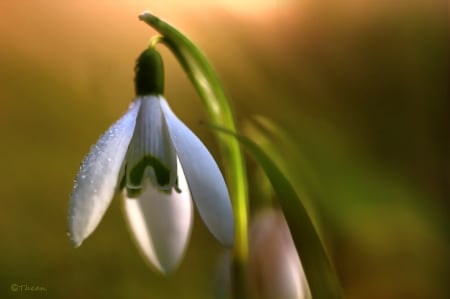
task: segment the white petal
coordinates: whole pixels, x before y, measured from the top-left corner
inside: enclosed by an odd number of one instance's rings
[[[254,298],[269,299],[275,298],[298,299],[310,299],[311,297],[303,269],[288,227],[283,215],[280,211],[272,210],[267,210],[258,214],[252,222],[250,232],[248,273],[249,277],[249,287]]]
[[[207,149],[194,133],[189,130],[176,116],[171,110],[164,98],[161,97],[161,106],[169,129],[169,133],[184,171],[195,203],[200,215],[208,228],[215,237],[225,246],[232,246],[234,225],[230,199],[224,179],[214,159]]]
[[[119,172],[131,138],[135,126],[136,116],[141,102],[137,100],[122,117],[105,132],[91,149],[89,153],[83,161],[78,174],[75,180],[75,184],[71,195],[69,211],[69,232],[71,240],[75,246],[81,245],[82,241],[92,233],[99,223],[110,203],[114,195],[118,181]]]
[[[169,190],[174,186],[176,178],[177,161],[175,150],[169,137],[168,130],[162,114],[159,98],[155,96],[146,96],[141,98],[141,106],[137,116],[136,125],[127,154],[126,161],[127,165],[126,184],[127,188],[131,189],[140,190],[145,183],[145,178],[149,177],[153,184],[159,188],[165,190]]]
[[[124,209],[127,221],[138,247],[148,261],[163,273],[169,273],[175,269],[183,256],[191,232],[193,217],[191,196],[187,184],[185,177],[180,165],[178,165],[178,186],[181,191],[180,193],[172,189],[170,194],[166,192],[158,190],[150,184],[145,187],[143,193],[137,198],[127,198],[125,191]]]

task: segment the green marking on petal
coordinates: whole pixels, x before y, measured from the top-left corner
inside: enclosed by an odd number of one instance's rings
[[[175,182],[174,189],[177,193],[181,193],[182,191],[179,186],[179,178],[177,177]]]
[[[151,167],[153,169],[157,184],[161,187],[167,186],[170,182],[170,172],[169,168],[162,164],[160,160],[150,155],[146,155],[131,169],[129,179],[132,185],[138,186],[142,185],[142,181],[144,177],[147,167]]]
[[[143,190],[142,188],[135,189],[129,188],[126,189],[127,194],[126,194],[128,198],[138,198],[141,194]]]

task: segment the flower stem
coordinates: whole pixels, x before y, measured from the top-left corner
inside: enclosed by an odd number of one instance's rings
[[[199,94],[208,113],[210,121],[215,125],[236,132],[236,124],[230,104],[216,73],[202,52],[186,37],[173,27],[150,13],[146,12],[138,17],[159,32],[163,36],[161,40],[173,53],[180,63]],[[248,258],[248,205],[247,182],[244,159],[238,141],[232,136],[216,133],[223,161],[225,176],[232,200],[235,223],[235,232],[233,252],[233,294],[235,298],[243,299],[247,297],[245,268]]]

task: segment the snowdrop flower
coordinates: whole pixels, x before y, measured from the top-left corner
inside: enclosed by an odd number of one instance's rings
[[[74,246],[78,247],[97,227],[116,192],[122,191],[124,199],[124,211],[130,228],[137,245],[145,258],[161,271],[165,273],[172,271],[177,266],[183,255],[191,230],[193,217],[191,195],[202,219],[212,234],[225,246],[231,246],[233,241],[233,219],[229,195],[222,175],[212,156],[197,136],[184,125],[173,112],[163,96],[163,71],[162,60],[157,50],[149,49],[142,53],[137,62],[135,83],[137,96],[127,112],[100,137],[82,163],[71,195],[69,211],[69,234]]]
[[[311,297],[309,289],[300,259],[298,255],[287,224],[281,211],[269,209],[258,214],[252,222],[250,230],[249,265],[249,280],[250,290],[253,298],[268,299],[310,299]]]

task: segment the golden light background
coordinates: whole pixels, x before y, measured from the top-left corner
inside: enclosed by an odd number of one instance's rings
[[[448,291],[450,171],[448,69],[448,6],[444,1],[432,0],[395,1],[381,0],[154,1],[122,0],[42,1],[0,0],[0,137],[1,181],[0,238],[0,298],[214,298],[222,250],[196,214],[194,232],[179,271],[166,278],[149,269],[132,243],[122,216],[120,197],[115,199],[95,233],[78,250],[72,247],[66,234],[68,201],[74,178],[83,157],[102,132],[124,112],[133,98],[133,63],[155,32],[136,18],[143,10],[150,10],[191,37],[210,59],[218,72],[232,101],[243,132],[258,141],[271,143],[300,191],[305,183],[314,186],[308,195],[347,299],[444,298]],[[166,97],[180,118],[192,128],[216,155],[214,140],[209,129],[199,123],[207,119],[197,96],[174,57],[161,46],[166,65]],[[271,196],[254,162],[250,160],[249,167],[252,207]],[[261,137],[267,128],[255,124],[255,118],[281,128],[287,140],[276,134]],[[46,287],[46,292],[11,292],[12,283]]]

